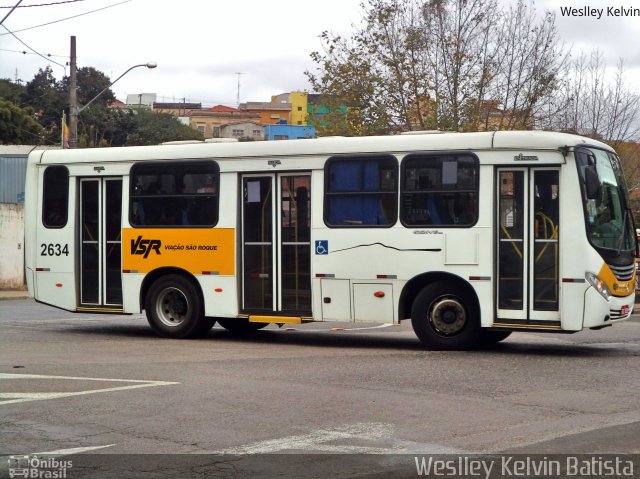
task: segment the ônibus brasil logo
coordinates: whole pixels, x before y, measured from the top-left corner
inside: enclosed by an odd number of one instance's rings
[[[154,250],[158,255],[161,254],[160,250],[161,244],[161,240],[153,239],[142,239],[142,236],[138,236],[136,240],[131,239],[131,254],[138,255],[143,255],[143,258],[147,258],[151,251]]]

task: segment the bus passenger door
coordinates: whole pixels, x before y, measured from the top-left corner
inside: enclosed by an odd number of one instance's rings
[[[242,310],[247,313],[290,313],[300,315],[310,315],[311,309],[310,265],[310,194],[311,177],[308,173],[302,174],[267,174],[243,175],[242,180],[242,233],[241,237],[242,285]]]
[[[559,327],[559,203],[560,199],[559,170],[554,168],[511,168],[497,170],[497,212],[496,216],[497,240],[497,318],[496,325],[504,324],[523,325],[533,327]]]
[[[79,179],[79,226],[78,230],[80,250],[79,271],[79,310],[122,310],[121,247],[122,191],[122,179],[109,177],[105,178],[92,177]]]

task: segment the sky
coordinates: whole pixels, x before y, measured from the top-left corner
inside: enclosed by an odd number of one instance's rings
[[[57,79],[67,74],[71,35],[77,36],[77,67],[91,66],[103,72],[113,80],[133,65],[151,62],[159,64],[155,69],[135,68],[111,87],[117,98],[124,101],[127,94],[156,93],[158,102],[195,102],[207,107],[219,104],[236,106],[240,78],[240,101],[269,101],[272,95],[310,88],[304,72],[316,68],[309,53],[323,49],[319,36],[325,30],[347,36],[362,19],[361,0],[273,0],[269,2],[254,0],[182,0],[178,1],[138,0],[24,0],[0,27],[0,77],[30,81],[40,68],[50,65]],[[540,14],[547,9],[556,14],[561,39],[571,47],[574,54],[599,48],[613,67],[621,56],[627,72],[626,80],[640,92],[640,17],[613,17],[606,14],[607,6],[640,8],[638,0],[539,0],[534,4]],[[561,7],[605,9],[602,17],[562,17]],[[0,7],[12,7],[18,0],[0,0]],[[0,20],[8,13],[9,8],[0,8]],[[44,26],[40,25],[74,16],[76,17]],[[22,5],[52,4],[56,5],[26,7]],[[14,37],[3,26],[14,32]]]

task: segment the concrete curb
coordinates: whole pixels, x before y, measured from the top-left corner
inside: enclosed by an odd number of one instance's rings
[[[2,290],[0,293],[0,301],[5,300],[22,299],[26,299],[30,298],[28,291],[24,290]]]

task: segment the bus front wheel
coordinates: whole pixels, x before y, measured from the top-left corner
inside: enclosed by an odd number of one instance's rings
[[[413,329],[418,337],[428,348],[438,350],[450,350],[467,349],[476,343],[480,334],[480,325],[477,307],[468,293],[453,283],[434,283],[424,288],[418,295],[413,304],[411,317]]]
[[[184,338],[202,336],[214,326],[215,320],[204,316],[201,298],[196,286],[189,280],[181,275],[171,274],[159,278],[151,286],[145,299],[145,308],[148,321],[153,330],[162,337],[175,338]]]

